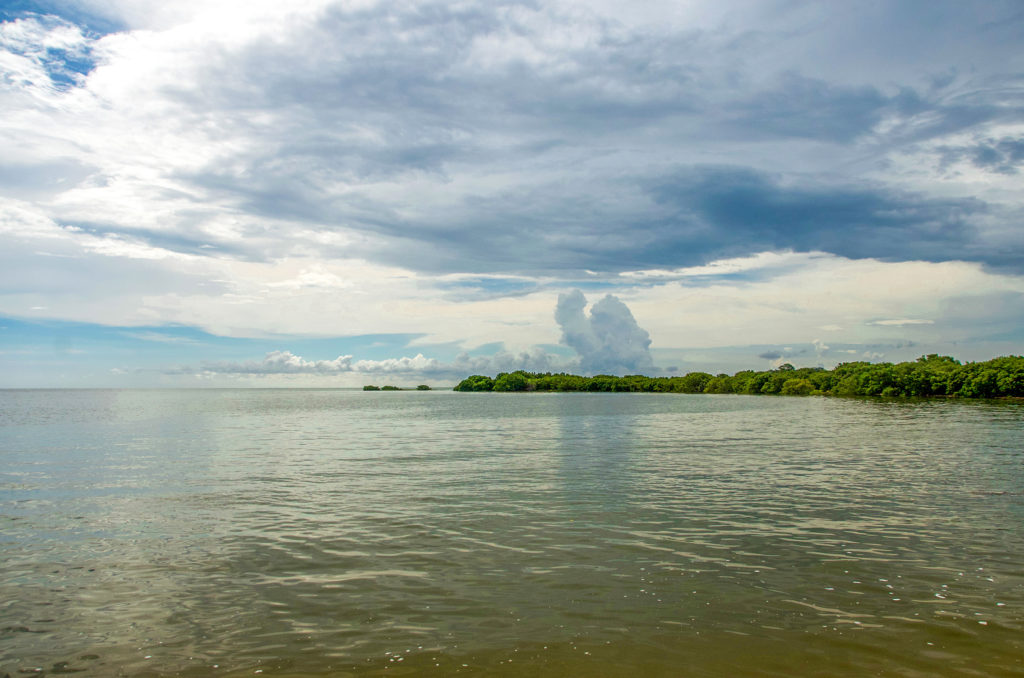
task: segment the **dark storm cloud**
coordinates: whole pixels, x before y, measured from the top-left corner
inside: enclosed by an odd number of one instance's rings
[[[674,227],[678,238],[667,244],[682,250],[704,251],[705,255],[732,255],[769,249],[820,250],[852,258],[941,261],[962,258],[985,260],[993,251],[968,252],[976,237],[972,220],[987,213],[988,205],[975,199],[938,200],[894,191],[878,186],[855,186],[785,185],[770,176],[743,168],[713,167],[689,169],[650,187],[653,198],[675,209]]]
[[[976,199],[932,199],[875,185],[790,185],[764,173],[737,167],[693,167],[630,186],[608,187],[628,207],[597,214],[581,197],[541,191],[496,200],[477,212],[483,216],[451,221],[425,232],[423,242],[405,242],[415,228],[394,231],[396,238],[380,256],[395,256],[400,263],[442,269],[458,265],[479,271],[634,270],[640,268],[698,265],[712,259],[768,250],[824,251],[851,258],[940,261],[965,259],[1018,269],[1024,262],[1020,244],[978,240],[976,222],[989,216],[990,206]],[[638,196],[650,198],[646,205]]]
[[[992,123],[1024,120],[1024,102],[1012,61],[1021,20],[1014,3],[992,3],[978,9],[951,2],[822,7],[814,3],[753,3],[747,17],[692,27],[645,27],[550,3],[504,1],[478,4],[384,3],[354,10],[337,4],[282,24],[273,38],[216,45],[187,80],[162,84],[183,132],[204,129],[224,145],[204,161],[174,167],[169,178],[190,189],[195,209],[175,209],[170,238],[124,225],[108,226],[178,251],[195,251],[205,240],[231,256],[271,260],[299,249],[333,257],[358,257],[429,272],[554,274],[686,266],[773,249],[820,250],[854,258],[946,260],[965,259],[1021,271],[1021,247],[985,232],[1008,233],[1008,211],[975,198],[918,194],[886,182],[884,171],[868,184],[849,166],[881,166],[887,155]],[[1023,154],[1019,138],[987,138],[971,147],[947,144],[945,153],[995,173],[1015,173]],[[228,214],[242,223],[228,236],[203,238],[203,223]],[[316,233],[346,233],[345,245],[327,244]]]
[[[553,21],[581,21],[529,3],[508,2],[476,6],[378,6],[355,11],[332,7],[269,44],[251,44],[208,70],[209,85],[179,94],[204,115],[217,110],[264,143],[182,179],[247,214],[374,236],[345,248],[349,254],[426,271],[549,273],[560,270],[616,270],[699,264],[717,256],[747,254],[768,249],[822,250],[850,257],[940,260],[965,258],[1014,266],[1018,256],[978,239],[975,221],[992,210],[978,199],[937,199],[848,180],[817,187],[782,167],[775,176],[742,164],[724,168],[694,167],[657,174],[628,159],[619,169],[601,163],[608,149],[631,145],[652,150],[661,143],[687,145],[674,128],[689,124],[723,145],[755,141],[807,141],[843,145],[872,133],[884,118],[925,121],[894,125],[893,137],[916,141],[1008,115],[1016,108],[992,88],[965,97],[951,95],[954,78],[927,89],[832,82],[789,69],[758,84],[729,78],[728,60],[757,48],[780,49],[761,35],[728,40],[709,31],[642,32],[590,18],[582,28],[590,38],[573,45],[552,40]],[[382,183],[428,182],[438,189],[425,197],[405,192],[386,200],[373,192]],[[499,188],[464,187],[457,179],[503,172]],[[248,243],[252,258],[272,257],[279,250],[257,238]],[[252,122],[251,109],[273,112],[270,122]],[[996,149],[1004,166],[1016,151]]]

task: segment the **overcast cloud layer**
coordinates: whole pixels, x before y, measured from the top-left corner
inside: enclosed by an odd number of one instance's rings
[[[506,367],[624,372],[760,367],[780,361],[829,365],[847,359],[901,359],[936,350],[972,360],[1023,350],[1024,320],[1024,13],[1019,2],[651,2],[639,7],[599,2],[174,2],[19,2],[0,12],[0,357],[11,385],[178,383],[183,378],[330,378],[353,385],[373,373],[452,380],[464,372]],[[94,353],[55,352],[55,336],[102,334],[101,327],[123,329]],[[200,334],[192,353],[149,351],[181,327]],[[300,355],[297,347],[309,338],[337,339],[338,347]]]

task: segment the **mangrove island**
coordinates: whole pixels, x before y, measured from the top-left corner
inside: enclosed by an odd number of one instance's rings
[[[461,381],[453,390],[460,391],[656,392],[663,393],[818,395],[902,397],[924,397],[935,396],[977,398],[1024,397],[1024,356],[1004,356],[987,361],[962,363],[952,357],[929,354],[911,362],[895,363],[845,362],[830,370],[819,367],[796,368],[788,363],[767,371],[740,371],[733,375],[692,372],[683,376],[653,377],[639,375],[617,376],[601,374],[589,377],[565,373],[534,373],[523,371],[500,373],[493,378],[475,374]]]

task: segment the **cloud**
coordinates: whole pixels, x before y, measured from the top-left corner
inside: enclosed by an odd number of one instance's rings
[[[413,357],[403,357],[395,359],[373,360],[360,360],[351,365],[353,371],[369,373],[426,373],[437,372],[441,365],[437,360],[424,357],[421,353]]]
[[[971,341],[997,340],[1001,339],[1011,341],[1013,354],[1020,354],[1024,341],[1024,327],[1019,320],[1024,317],[1024,289],[1013,291],[1004,291],[955,295],[943,300],[940,305],[941,309],[936,327],[944,334],[951,334],[964,327],[964,337]]]
[[[199,343],[193,338],[185,336],[172,335],[159,332],[149,331],[127,331],[122,334],[127,337],[147,342],[154,342],[172,344],[192,344]]]
[[[1024,137],[1005,136],[1000,139],[989,138],[970,145],[958,146],[942,146],[938,148],[941,160],[939,166],[946,168],[955,163],[968,160],[973,166],[990,172],[1009,175],[1017,174],[1019,165],[1024,164]]]
[[[433,375],[450,373],[455,368],[451,365],[444,365],[435,359],[426,357],[421,353],[413,357],[390,358],[381,360],[354,360],[352,355],[343,355],[331,360],[308,360],[287,350],[268,352],[262,361],[234,362],[204,362],[200,368],[181,367],[170,373],[186,373],[201,372],[210,374],[263,376],[284,374],[293,375],[338,375],[352,373],[370,374]]]
[[[345,355],[329,360],[308,360],[287,350],[269,351],[261,361],[235,362],[231,361],[205,362],[199,367],[180,367],[168,370],[168,374],[182,374],[203,373],[213,375],[245,375],[256,376],[279,375],[313,375],[326,376],[353,373],[376,374],[429,374],[445,371],[437,360],[418,354],[413,357],[405,357],[380,360],[353,360],[353,356]]]
[[[804,347],[799,348],[795,348],[791,346],[786,346],[763,351],[756,356],[760,359],[770,361],[773,368],[789,362],[795,362],[799,357],[808,353],[808,348]],[[817,347],[817,341],[811,345]]]
[[[685,258],[741,255],[755,249],[831,252],[849,258],[941,261],[953,259],[997,260],[1012,258],[1016,266],[1024,265],[1024,251],[1004,252],[994,243],[980,243],[974,222],[989,211],[985,204],[972,198],[940,199],[894,191],[880,186],[821,185],[808,177],[804,184],[782,183],[771,175],[738,167],[705,167],[682,168],[676,175],[649,186],[651,197],[671,211],[662,223],[658,245],[664,258]]]
[[[6,71],[5,79],[16,82],[27,91],[46,97],[83,84],[87,75],[96,65],[92,49],[92,41],[83,32],[79,26],[51,15],[26,17],[0,23],[0,62]]]
[[[671,269],[655,269],[635,271],[624,271],[617,274],[623,279],[639,281],[656,281],[672,279],[699,278],[708,278],[722,276],[764,275],[781,272],[795,265],[799,265],[807,261],[806,253],[796,253],[790,250],[758,252],[748,256],[714,260],[704,265]]]
[[[457,380],[474,373],[490,375],[518,370],[539,371],[565,370],[574,368],[578,363],[550,354],[539,348],[514,353],[503,349],[489,355],[472,355],[462,352],[452,362],[444,362],[418,354],[412,357],[354,360],[352,355],[345,355],[329,360],[308,360],[287,350],[270,351],[259,361],[232,361],[204,362],[198,366],[180,366],[163,371],[167,375],[246,376],[262,377],[282,375],[334,376],[357,375],[395,376],[409,378],[431,378],[445,380]]]
[[[262,361],[238,362],[220,362],[204,364],[201,371],[220,374],[268,375],[272,374],[338,374],[353,371],[352,355],[340,356],[332,360],[306,360],[286,350],[268,352]],[[197,370],[186,368],[180,368],[180,372],[192,372]]]
[[[578,371],[579,362],[549,353],[538,346],[530,349],[517,352],[501,350],[491,355],[472,356],[464,352],[458,355],[454,361],[446,367],[449,373],[455,376],[464,376],[470,374],[481,374],[492,375],[502,372],[511,372],[519,370],[537,372]]]
[[[1020,305],[1006,305],[1024,291],[1024,278],[986,270],[979,265],[960,262],[889,262],[806,255],[801,262],[794,261],[784,273],[765,277],[716,280],[694,284],[685,278],[639,288],[619,288],[630,294],[630,305],[658,347],[721,347],[742,344],[760,347],[747,355],[818,337],[830,345],[888,342],[911,340],[920,342],[951,341],[977,341],[987,336],[1005,336],[1020,324],[1020,314],[1010,313]],[[879,320],[932,319],[934,324],[880,325],[868,324]],[[979,316],[973,320],[962,315],[969,309]],[[827,341],[822,335],[823,327],[830,328]]]
[[[602,373],[621,374],[650,372],[654,366],[649,348],[651,343],[648,332],[640,328],[628,307],[614,295],[607,295],[592,306],[589,316],[585,315],[586,299],[580,289],[559,295],[554,317],[562,330],[562,343],[574,349],[580,357],[580,367],[587,374]]]
[[[849,73],[860,61],[821,46],[850,39],[812,6],[773,4],[750,9],[746,19],[707,23],[712,8],[696,5],[687,24],[568,2],[453,5],[435,2],[295,5],[253,2],[243,12],[221,6],[122,4],[95,13],[151,29],[99,35],[78,27],[82,11],[58,18],[28,17],[7,23],[9,57],[31,71],[7,92],[28,115],[7,132],[25,140],[25,127],[47,132],[31,136],[31,153],[7,172],[20,194],[53,192],[57,173],[66,180],[46,209],[51,218],[189,253],[213,246],[217,255],[263,262],[310,251],[324,258],[353,257],[427,273],[627,271],[701,266],[718,258],[779,249],[898,259],[999,261],[1020,268],[1019,246],[1008,253],[985,238],[980,219],[1010,220],[982,199],[908,191],[880,173],[872,183],[845,168],[877,163],[913,143],[1019,115],[1020,107],[998,73],[981,88],[960,76],[937,88],[929,75],[946,65],[910,14],[898,8],[844,11],[843,20],[884,53],[899,48],[904,60],[878,79],[872,72]],[[957,47],[994,69],[1003,45],[990,30],[989,51],[980,50],[977,34],[960,35]],[[958,27],[1000,21],[999,7],[972,15],[946,5],[939,14],[956,17]],[[49,86],[46,111],[23,105],[28,82]],[[76,92],[60,91],[44,63],[47,59],[74,76]],[[986,144],[1008,163],[1019,154],[1008,136]],[[795,58],[803,45],[829,55],[813,62]]]
[[[787,138],[805,138],[847,142],[872,131],[883,118],[887,108],[896,102],[870,86],[850,87],[835,85],[789,72],[782,75],[773,89],[761,91],[746,101],[736,105],[731,122],[748,135],[769,135]]]
[[[365,334],[417,335],[426,361],[446,342],[437,366],[386,358],[380,370],[567,364],[530,348],[555,343],[567,327],[591,367],[644,370],[645,329],[659,348],[725,346],[743,337],[745,361],[762,351],[829,332],[829,343],[976,338],[985,334],[944,304],[956,295],[984,300],[984,318],[999,317],[999,294],[1018,294],[1024,269],[1023,200],[1018,186],[1024,118],[1017,64],[1021,15],[1015,3],[924,2],[823,4],[786,0],[740,3],[658,1],[638,7],[607,2],[503,0],[498,3],[270,1],[38,0],[0,7],[0,282],[0,313],[146,328],[199,327],[221,337],[348,337]],[[629,317],[602,302],[574,311],[563,329],[550,322],[557,292],[577,287],[629,299]],[[332,372],[323,361],[297,357],[265,368]],[[1020,333],[1020,320],[1007,315],[984,325],[1009,338]],[[601,336],[602,308],[613,327],[636,327],[633,339]],[[482,359],[478,347],[504,341],[510,353]],[[934,325],[865,323],[933,317]],[[282,343],[301,355],[329,356],[299,343]]]
[[[934,324],[934,320],[926,319],[900,318],[898,319],[887,319],[871,321],[867,323],[869,325],[901,327],[911,325],[929,325]]]
[[[118,18],[118,11],[124,8],[122,3],[116,2],[93,0],[32,0],[7,3],[5,7],[0,7],[0,21],[15,21],[19,19],[43,18],[50,20],[59,20],[80,27],[82,31],[92,35],[100,35],[127,29],[125,22]]]

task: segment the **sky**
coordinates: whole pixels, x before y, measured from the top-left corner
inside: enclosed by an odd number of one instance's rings
[[[520,369],[622,374],[675,374],[902,360],[936,352],[970,362],[1024,351],[1024,7],[1019,1],[804,2],[799,0],[622,2],[558,0],[510,1],[0,0],[0,387],[84,387],[449,385],[470,374]]]

